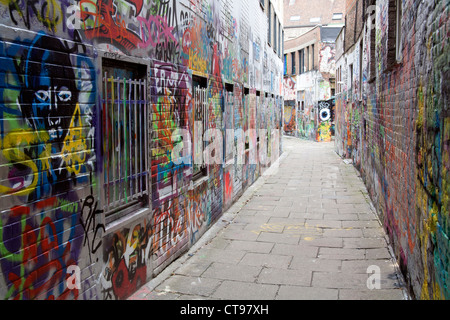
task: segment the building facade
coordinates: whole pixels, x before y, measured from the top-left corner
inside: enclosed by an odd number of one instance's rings
[[[238,0],[141,0],[47,1],[6,0],[0,2],[0,295],[4,299],[125,299],[190,248],[221,215],[277,158],[281,152],[282,90],[283,81],[280,36],[283,31],[283,19],[280,1]]]
[[[449,1],[377,0],[364,1],[347,1],[346,25],[336,41],[337,51],[336,137],[335,142],[336,152],[345,158],[350,158],[361,174],[389,238],[401,270],[404,275],[413,297],[419,299],[449,299],[450,235],[449,215],[450,201],[450,156],[449,67],[448,58],[450,54]]]
[[[346,0],[315,0],[314,2],[302,0],[284,0],[284,17],[285,41],[294,39],[309,31],[318,25],[331,27],[332,26],[342,26],[345,22],[345,10]]]
[[[297,0],[284,0],[285,13],[284,84],[285,97],[284,116],[284,133],[288,135],[305,138],[317,141],[331,141],[334,130],[334,99],[336,83],[335,78],[335,40],[344,23],[345,4],[344,0],[335,1],[325,0],[316,1],[313,6],[309,1]]]
[[[332,27],[316,26],[296,38],[285,42],[285,68],[284,85],[285,91],[284,130],[285,134],[317,141],[330,141],[334,131],[334,101],[336,82],[335,40],[342,27]]]

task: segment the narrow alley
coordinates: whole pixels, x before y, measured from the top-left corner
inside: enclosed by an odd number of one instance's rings
[[[230,300],[264,300],[281,305],[284,300],[310,300],[421,300],[450,300],[450,0],[68,0],[1,0],[0,13],[0,300],[73,300],[94,301],[167,300],[171,312],[186,299],[192,304],[231,304]]]
[[[365,187],[354,166],[345,162],[334,152],[334,142],[322,143],[283,137],[283,152],[279,160],[252,186],[244,194],[202,238],[192,249],[170,265],[167,269],[136,292],[129,300],[284,300],[324,299],[329,300],[368,299],[399,300],[408,299],[399,270],[391,254],[385,233],[371,205]]]

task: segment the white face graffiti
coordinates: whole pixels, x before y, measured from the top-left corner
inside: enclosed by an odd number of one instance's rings
[[[60,87],[54,86],[53,88],[49,86],[48,88],[38,90],[34,93],[33,110],[34,119],[32,119],[37,129],[46,130],[52,140],[59,139],[64,135],[63,129],[64,130],[62,123],[61,114],[65,114],[60,109],[64,107],[65,104],[70,104],[72,97],[72,92],[65,86]]]

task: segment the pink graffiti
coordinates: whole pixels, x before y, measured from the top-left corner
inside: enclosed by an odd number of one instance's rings
[[[166,47],[170,41],[177,43],[177,41],[172,32],[174,28],[169,26],[166,18],[159,16],[150,16],[147,21],[144,17],[137,17],[137,19],[141,24],[141,30],[144,35],[144,31],[143,27],[145,26],[148,32],[148,38],[146,41],[142,41],[138,46],[141,48],[146,48],[150,46],[154,47],[160,43],[164,43]]]

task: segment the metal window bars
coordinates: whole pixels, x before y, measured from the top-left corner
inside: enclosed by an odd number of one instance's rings
[[[104,175],[103,188],[104,209],[106,216],[129,209],[142,206],[149,200],[149,181],[148,140],[149,122],[147,97],[146,93],[147,84],[145,79],[134,80],[130,79],[109,77],[105,71],[103,79],[102,117],[103,125],[103,155]]]
[[[202,170],[205,168],[204,157],[204,151],[206,148],[206,143],[204,140],[204,135],[207,129],[208,124],[207,93],[207,89],[199,86],[194,88],[194,159],[193,172],[194,178],[202,174]]]
[[[225,140],[224,138],[225,144],[225,161],[227,162],[233,159],[234,137],[234,93],[231,91],[225,91],[224,97],[225,101],[225,116],[224,114],[225,120]]]

